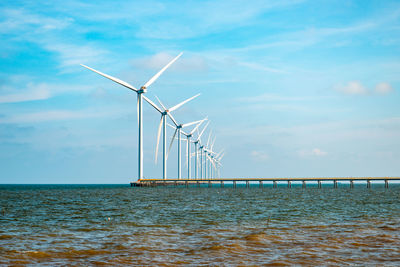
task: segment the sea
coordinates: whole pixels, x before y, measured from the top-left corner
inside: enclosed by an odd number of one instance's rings
[[[348,185],[339,185],[338,189],[326,184],[320,189],[315,186],[302,187],[293,185],[291,189],[281,185],[274,189],[271,185],[232,188],[228,186],[200,187],[132,187],[128,185],[0,185],[0,265],[59,266],[126,266],[315,266],[400,266],[400,184],[392,184],[386,190],[383,184],[374,184],[368,189],[363,183],[350,189]]]

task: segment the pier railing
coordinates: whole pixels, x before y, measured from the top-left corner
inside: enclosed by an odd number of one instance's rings
[[[159,186],[184,185],[187,187],[190,185],[195,185],[199,186],[202,184],[206,184],[210,187],[217,184],[224,188],[225,183],[231,183],[235,189],[238,183],[245,183],[245,187],[250,187],[250,183],[257,183],[258,181],[260,187],[263,187],[263,182],[271,182],[274,188],[278,187],[278,182],[287,182],[287,187],[291,188],[293,182],[301,182],[304,189],[308,182],[317,182],[318,188],[322,188],[322,182],[331,181],[334,188],[338,188],[338,182],[349,182],[350,188],[354,188],[354,181],[363,181],[367,183],[367,188],[371,188],[371,181],[384,181],[385,185],[385,189],[389,187],[389,181],[400,181],[400,177],[311,177],[297,178],[285,177],[283,178],[228,178],[206,179],[142,179],[135,182],[131,182],[131,186],[138,187]]]

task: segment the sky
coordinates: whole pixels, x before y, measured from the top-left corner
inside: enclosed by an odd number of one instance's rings
[[[136,94],[80,66],[84,64],[140,87],[171,59],[181,52],[182,56],[149,88],[146,96],[155,101],[155,95],[170,107],[198,93],[199,97],[176,110],[173,114],[180,124],[208,117],[211,122],[201,141],[206,142],[210,133],[216,138],[214,151],[225,151],[221,169],[221,177],[305,177],[400,176],[400,2],[379,0],[317,1],[288,0],[276,1],[234,1],[230,0],[202,1],[6,1],[0,2],[0,183],[128,183],[137,179],[137,136]],[[162,178],[161,157],[154,163],[156,137],[160,115],[145,102],[144,111],[144,178]],[[177,177],[177,150],[175,142],[168,159],[168,178]],[[186,178],[186,165],[183,161],[182,172]],[[168,141],[174,131],[168,128]],[[182,143],[184,159],[186,144]]]

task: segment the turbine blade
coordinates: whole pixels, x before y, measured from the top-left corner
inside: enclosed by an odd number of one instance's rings
[[[171,61],[164,67],[155,75],[142,87],[145,87],[146,88],[150,86],[164,71],[178,59],[183,53],[181,52],[180,54]]]
[[[106,74],[89,67],[85,65],[81,64],[80,65],[96,73],[113,81],[123,86],[136,92],[139,90],[137,89],[133,86],[128,83],[123,81],[119,79]]]
[[[210,131],[209,135],[206,146],[207,148],[209,145],[209,143],[211,136],[212,131]]]
[[[155,96],[157,100],[164,110],[164,111],[167,110],[167,109],[160,100],[157,96]]]
[[[169,153],[173,144],[173,142],[177,133],[178,129],[175,129],[175,131],[173,137],[172,137],[170,145],[168,150],[167,157],[168,158]]]
[[[210,161],[214,167],[215,169],[216,167],[216,166],[213,160],[211,158],[211,161]]]
[[[213,149],[213,147],[215,143],[216,139],[216,137],[215,137],[212,143],[210,148],[211,148],[212,151]]]
[[[207,123],[200,134],[199,135],[197,139],[198,140],[200,140],[201,137],[205,131],[208,126],[210,122],[209,120]]]
[[[173,122],[177,128],[179,126],[177,122],[172,115],[172,113],[171,115],[168,111],[167,114]]]
[[[193,134],[204,121],[207,120],[207,117],[203,119],[200,123],[196,125],[190,133],[191,134]]]
[[[158,111],[161,113],[163,113],[163,112],[158,106],[145,96],[143,94],[142,96],[144,99],[145,100]]]
[[[185,132],[181,129],[181,133],[186,136],[190,135],[189,134]]]
[[[190,126],[201,122],[203,120],[200,120],[196,121],[188,123],[182,125],[182,128]]]
[[[177,128],[172,125],[168,123],[167,122],[167,126],[171,127],[171,128],[175,129]]]
[[[218,154],[217,152],[216,158],[218,158],[224,151],[224,149],[222,149]]]
[[[157,164],[158,154],[159,141],[160,139],[161,131],[163,119],[163,116],[161,116],[160,124],[159,124],[157,136],[156,150],[155,153],[155,164]]]
[[[180,103],[169,109],[170,113],[171,112],[177,109],[186,103],[192,100],[200,95],[201,94],[198,94],[194,96],[188,99],[187,99],[184,101]]]

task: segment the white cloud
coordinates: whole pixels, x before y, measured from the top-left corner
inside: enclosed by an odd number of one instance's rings
[[[60,62],[61,67],[69,67],[74,66],[78,67],[80,63],[81,64],[89,64],[94,62],[98,62],[101,57],[102,56],[107,53],[105,50],[99,49],[92,46],[86,45],[65,44],[63,43],[53,42],[43,43],[44,48],[49,51],[54,52],[59,56]]]
[[[41,100],[47,99],[51,96],[49,90],[46,85],[42,84],[36,85],[31,84],[28,88],[28,89],[21,92],[10,94],[4,95],[0,95],[0,103],[14,103],[30,101]]]
[[[25,42],[29,41],[38,45],[48,51],[55,53],[58,57],[62,68],[79,65],[79,63],[90,63],[97,62],[106,51],[87,43],[83,44],[79,42],[73,43],[70,32],[79,31],[74,24],[74,19],[65,16],[57,18],[51,16],[47,16],[34,13],[27,9],[19,8],[21,9],[7,9],[2,14],[5,19],[0,22],[0,33],[13,35],[13,40],[19,40]]]
[[[196,56],[189,56],[185,55],[187,56],[182,57],[170,67],[171,70],[184,71],[208,71],[208,65],[204,57]],[[161,52],[149,57],[142,58],[133,60],[133,65],[137,66],[142,68],[142,67],[153,70],[159,70],[163,67],[175,57],[178,53],[173,55],[165,52]]]
[[[83,119],[94,118],[104,118],[118,115],[122,114],[126,114],[126,109],[125,111],[118,109],[103,111],[105,110],[100,111],[96,109],[88,109],[84,110],[52,110],[37,112],[23,113],[0,117],[0,123],[37,123],[50,121],[71,120]]]
[[[380,82],[382,83],[378,83],[375,87],[375,92],[379,94],[386,94],[390,93],[395,90],[394,89],[390,84],[385,82]]]
[[[93,87],[86,85],[57,84],[55,84],[26,82],[30,80],[35,78],[22,76],[14,75],[16,76],[10,76],[8,79],[11,85],[5,86],[0,87],[0,103],[15,103],[31,101],[44,100],[48,99],[56,95],[68,93],[85,93],[89,91],[93,90]],[[22,86],[17,86],[17,84],[27,84]]]
[[[251,154],[251,158],[252,156],[253,160],[262,162],[264,161],[268,161],[270,158],[270,156],[266,153],[262,151],[252,151]]]
[[[351,81],[344,85],[339,85],[335,87],[336,90],[345,94],[352,95],[364,95],[368,93],[368,90],[358,81]]]
[[[184,2],[165,4],[165,8],[170,11],[168,15],[160,16],[150,16],[137,21],[140,26],[136,36],[143,38],[166,39],[180,39],[191,38],[217,32],[224,31],[247,25],[251,25],[257,23],[257,17],[265,12],[297,4],[303,0],[273,1],[253,1],[251,5],[246,1],[241,0],[235,1],[218,0],[216,1],[208,1]]]
[[[239,62],[238,64],[242,66],[250,68],[250,69],[262,71],[274,73],[279,73],[284,74],[288,73],[286,71],[275,68],[270,67],[262,65],[262,64],[246,62]]]
[[[318,148],[315,148],[311,150],[302,150],[298,151],[299,156],[304,157],[322,157],[327,155],[328,153]]]
[[[374,93],[383,95],[384,94],[388,94],[394,91],[394,89],[389,83],[385,82],[378,83],[375,87],[374,90],[370,90],[363,85],[358,81],[351,81],[344,85],[338,85],[334,87],[335,89],[336,90],[342,93],[350,95],[365,95]]]
[[[14,34],[19,32],[46,32],[56,30],[61,30],[69,26],[74,20],[70,18],[60,18],[58,19],[50,17],[47,17],[31,13],[24,9],[7,9],[2,12],[2,16],[6,19],[0,22],[0,33],[10,33]]]

